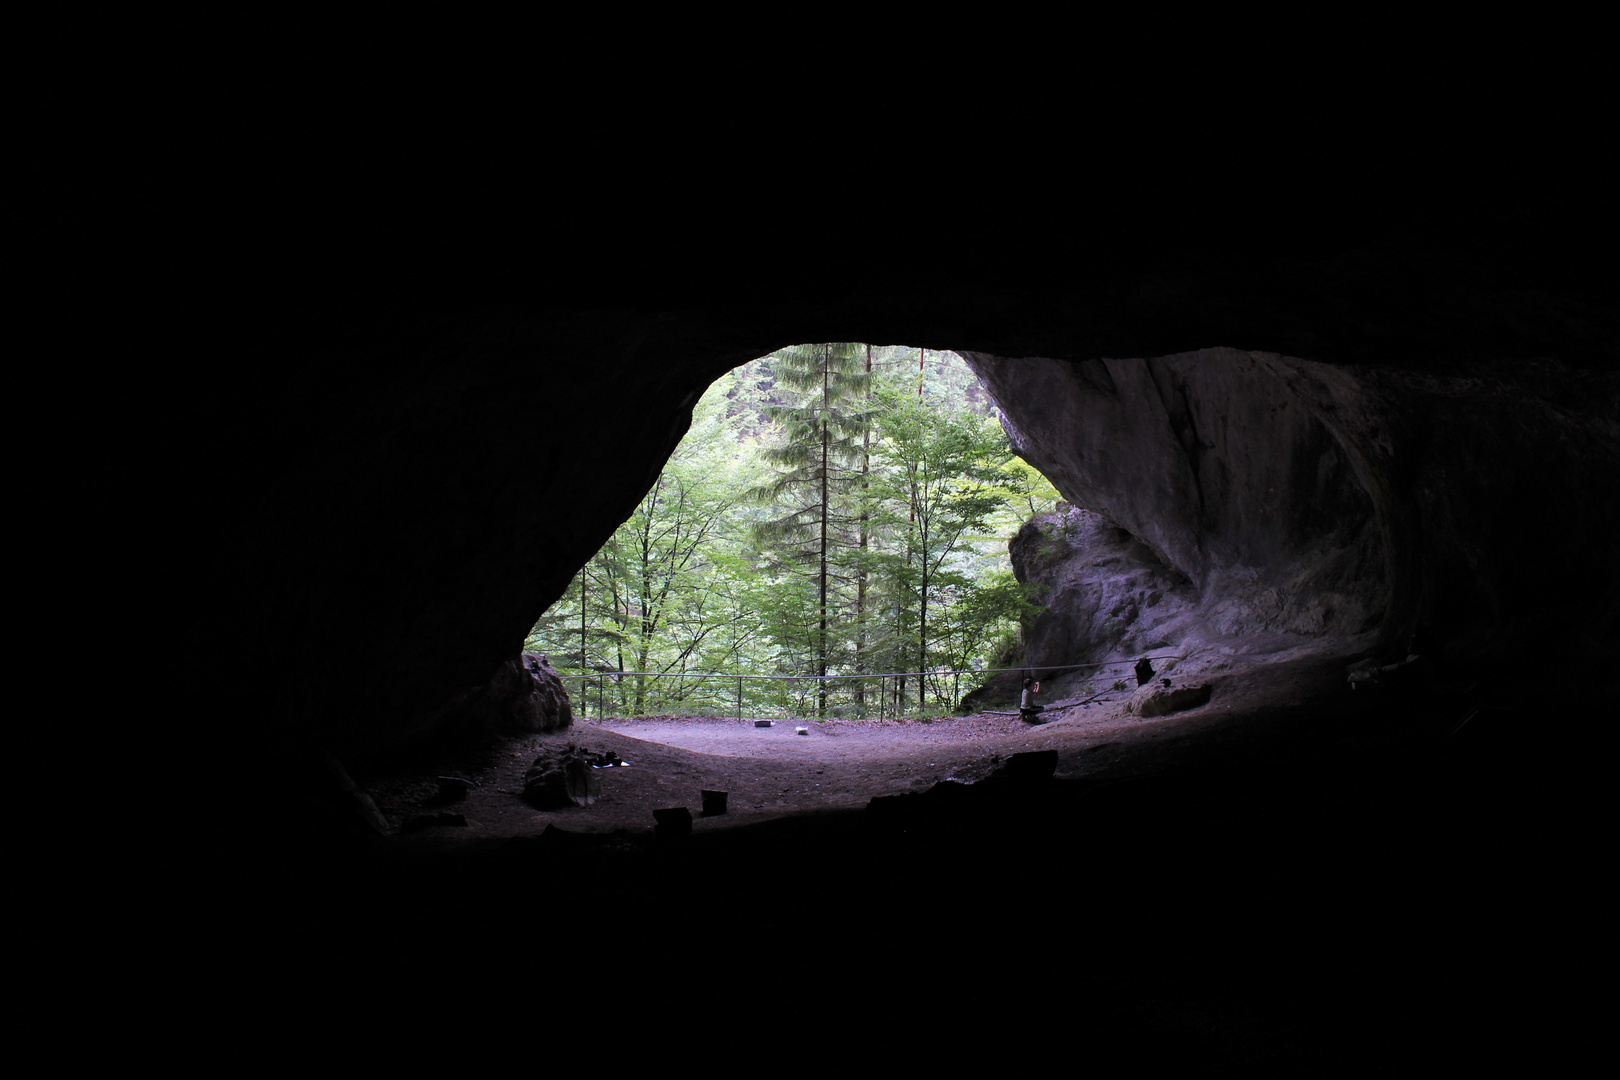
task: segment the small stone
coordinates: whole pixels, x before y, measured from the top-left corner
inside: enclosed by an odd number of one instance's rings
[[[692,830],[692,815],[686,807],[659,808],[653,811],[656,824],[655,832],[662,836],[682,836],[690,834]]]

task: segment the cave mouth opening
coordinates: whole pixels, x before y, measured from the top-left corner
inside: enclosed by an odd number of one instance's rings
[[[621,503],[615,551],[555,557],[557,568],[585,565],[548,611],[553,637],[535,620],[525,648],[544,655],[574,696],[574,727],[510,739],[479,782],[506,804],[464,803],[467,816],[503,836],[557,829],[651,829],[652,810],[683,802],[696,814],[706,790],[728,791],[729,812],[699,819],[698,830],[723,829],[776,816],[859,809],[880,798],[987,780],[1019,753],[1052,750],[1058,780],[1116,780],[1215,758],[1218,743],[1260,746],[1295,722],[1319,735],[1351,731],[1369,701],[1345,698],[1345,663],[1377,643],[1388,591],[1387,530],[1349,433],[1324,418],[1320,366],[1270,353],[1218,348],[1152,358],[1071,360],[913,347],[824,343],[780,348],[724,371],[713,360],[658,388],[661,423],[625,433],[626,443],[649,432],[669,440],[634,464],[658,460],[640,505],[671,519]],[[924,416],[911,438],[939,435],[954,391],[1007,459],[1050,486],[1044,501],[1026,500],[995,538],[1002,569],[1041,609],[1020,616],[1010,665],[982,652],[978,668],[1012,667],[1002,685],[968,686],[973,659],[952,663],[909,645],[922,626],[912,488],[903,455],[876,461],[888,432],[875,420],[865,476],[874,486],[886,466],[889,506],[873,508],[866,561],[859,560],[859,513],[842,513],[846,552],[828,556],[830,601],[857,596],[856,566],[869,570],[868,631],[904,645],[890,662],[856,669],[858,620],[831,614],[824,669],[819,655],[820,556],[803,543],[820,529],[778,535],[784,554],[762,556],[752,528],[816,505],[737,497],[796,465],[818,479],[813,451],[773,461],[755,453],[750,472],[739,444],[783,436],[806,400],[826,402],[831,361],[888,374],[890,396]],[[544,749],[568,741],[619,753],[631,766],[601,773],[606,802],[539,814],[511,799]],[[645,601],[657,536],[679,537],[695,561],[669,595],[686,598],[658,619]],[[818,379],[791,396],[770,361],[798,353]],[[731,485],[719,502],[740,511],[730,536],[709,528],[704,489]],[[1026,672],[1042,676],[1040,724],[1019,717],[1019,683]],[[682,625],[691,635],[660,657],[651,629]],[[951,598],[930,606],[931,626],[950,625]],[[624,408],[647,406],[655,394],[626,388]],[[750,605],[777,620],[777,627],[747,622]],[[1162,690],[1164,699],[1193,690],[1194,701],[1140,702]],[[860,476],[850,440],[844,480]],[[852,672],[881,680],[862,695]],[[1143,684],[1133,668],[1145,656],[1153,671]],[[862,392],[838,422],[861,414]],[[678,677],[688,690],[661,692]]]
[[[1344,688],[1343,651],[1370,643],[1392,588],[1387,553],[1396,526],[1372,500],[1365,470],[1380,463],[1346,448],[1365,435],[1323,419],[1346,377],[1336,369],[1266,353],[1226,348],[1162,357],[1081,361],[963,351],[962,360],[1002,409],[997,430],[1007,446],[1069,498],[1042,523],[1020,521],[1009,550],[1024,585],[1045,585],[1040,611],[1022,628],[1020,668],[1062,668],[1155,655],[1154,676],[1172,692],[1214,683],[1206,703],[1161,716],[1104,714],[1138,692],[1129,666],[1086,688],[1048,678],[1042,704],[1075,710],[1030,727],[988,698],[977,702],[981,714],[1003,712],[1001,731],[985,716],[973,739],[955,737],[968,723],[938,719],[955,711],[957,693],[926,676],[879,685],[880,723],[908,719],[906,745],[880,745],[847,732],[856,716],[838,714],[839,700],[800,692],[779,713],[809,723],[728,733],[752,741],[698,751],[667,737],[656,754],[680,751],[722,761],[749,759],[773,736],[768,781],[777,788],[713,824],[831,805],[824,800],[902,793],[915,785],[987,778],[1010,754],[1041,747],[1058,751],[1060,778],[1114,776],[1164,760],[1245,713],[1331,696]],[[430,382],[406,387],[410,436],[443,429],[446,414],[473,437],[452,455],[439,454],[442,437],[404,460],[376,450],[380,476],[409,495],[391,505],[461,509],[471,523],[431,544],[402,547],[381,541],[393,518],[354,540],[335,531],[347,551],[402,552],[400,572],[348,578],[400,603],[436,612],[429,632],[397,636],[402,648],[386,652],[385,670],[404,679],[354,681],[365,694],[389,682],[368,713],[393,723],[402,710],[386,708],[423,684],[427,700],[463,671],[486,679],[491,657],[519,642],[536,615],[520,598],[568,593],[554,571],[587,563],[602,543],[537,499],[468,498],[470,474],[494,497],[534,480],[480,464],[513,461],[510,446],[534,438],[535,402],[510,395],[477,399],[477,410]],[[624,410],[647,409],[659,419],[601,445],[620,478],[662,467],[683,433],[704,430],[691,411],[703,392],[745,377],[745,367],[726,372],[711,358],[691,361],[662,384],[626,387],[616,399]],[[810,575],[783,572],[740,593],[787,613],[819,610],[819,594],[806,604]],[[626,661],[607,674],[584,665],[575,673],[591,689],[632,696],[645,666]],[[636,508],[623,483],[611,499],[569,508],[575,518],[623,522]],[[616,785],[643,774],[649,728],[612,732],[600,724],[593,730],[637,740],[630,770],[608,774]],[[570,400],[612,397],[601,371],[582,364]],[[725,698],[701,712],[748,722],[765,710],[735,705],[734,684],[714,688]],[[596,415],[543,435],[571,451],[595,434]],[[504,613],[505,629],[469,640],[474,603]],[[533,362],[528,352],[495,353],[486,385],[504,387],[508,366]],[[506,577],[476,572],[480,544],[518,571]],[[528,535],[543,541],[536,557],[516,566],[505,545]],[[679,795],[695,805],[703,789],[729,790],[726,775],[704,775]],[[564,740],[608,713],[636,712],[599,699]],[[332,484],[334,505],[376,505],[348,498],[349,473]],[[906,707],[912,690],[941,709],[886,708],[890,692]],[[895,761],[883,790],[862,789],[852,776],[881,774]],[[691,756],[669,762],[669,776],[701,777]],[[407,578],[432,590],[426,605],[393,584]],[[645,609],[623,604],[619,642]],[[697,596],[711,598],[721,574],[699,574]],[[908,382],[901,396],[928,405],[929,348],[922,396]],[[886,569],[905,585],[906,560],[896,548]],[[822,677],[801,648],[792,674]],[[730,618],[703,638],[717,641],[742,628]],[[893,357],[907,380],[915,375],[905,349]],[[927,665],[894,664],[887,672],[915,675]],[[466,661],[453,674],[439,660],[447,654]],[[699,541],[690,549],[711,557],[719,545]],[[814,769],[809,747],[834,756]],[[522,790],[522,770],[499,790]],[[541,649],[560,663],[572,648]],[[891,506],[892,538],[905,535]],[[705,479],[714,471],[697,462],[692,475]],[[508,764],[536,747],[516,745]],[[1199,648],[1195,663],[1185,655],[1188,640]],[[894,616],[880,629],[906,629]]]
[[[839,720],[951,715],[995,671],[1017,665],[1023,622],[1034,611],[1008,560],[1009,542],[1028,518],[1054,509],[1058,493],[1038,471],[1013,455],[995,403],[961,355],[948,350],[839,341],[787,346],[738,366],[714,380],[693,407],[691,424],[639,504],[529,629],[524,651],[542,655],[570,690],[575,716],[715,715],[752,720]]]
[[[825,342],[781,349],[723,374],[696,403],[686,436],[614,538],[590,559],[525,641],[572,687],[576,725],[561,736],[601,741],[633,766],[602,776],[617,807],[554,821],[644,825],[653,807],[636,804],[634,777],[679,776],[693,806],[704,789],[735,795],[723,826],[775,814],[863,807],[873,798],[991,777],[1019,752],[1052,750],[1060,779],[1117,775],[1175,755],[1205,732],[1279,698],[1327,695],[1343,678],[1341,658],[1299,645],[1312,627],[1277,627],[1276,620],[1299,617],[1259,575],[1233,575],[1210,604],[1207,566],[1189,562],[1173,526],[1197,529],[1208,521],[1161,522],[1156,506],[1110,505],[1109,497],[1144,488],[1143,469],[1192,474],[1185,487],[1201,495],[1220,486],[1248,512],[1268,506],[1220,469],[1247,452],[1221,425],[1253,428],[1251,413],[1279,411],[1276,395],[1220,383],[1230,368],[1267,388],[1253,355],[1212,349],[1187,357],[1083,363]],[[935,523],[917,476],[934,463],[903,451],[949,432],[952,395],[981,407],[958,409],[995,438],[1002,469],[1022,454],[1111,514],[1069,505],[1028,460],[1016,465],[1049,486],[1043,503],[1022,488],[1025,514],[1003,501],[1002,576],[1029,607],[1001,612],[1018,648],[1007,664],[939,661],[922,633],[924,604],[934,599],[919,569],[927,554],[958,589],[983,550],[950,565],[948,549],[930,549],[921,531]],[[1038,451],[1041,432],[1006,421],[987,388],[1001,379],[1001,392],[1060,414],[1087,415],[1075,393],[1101,393],[1118,415],[1104,414],[1078,462]],[[1312,431],[1299,438],[1271,415],[1288,451],[1263,482],[1309,470],[1321,486],[1347,482],[1334,442]],[[1017,707],[1023,675],[1042,677],[1045,711],[1028,724]],[[503,768],[526,767],[553,735],[515,742]],[[999,684],[962,688],[960,672],[1008,667]],[[933,625],[959,632],[948,596],[932,605]],[[861,645],[890,646],[893,659],[861,668]],[[985,525],[982,518],[955,521],[956,536]],[[654,634],[672,628],[688,636],[669,645]],[[856,602],[856,616],[839,618],[838,600]],[[520,773],[494,786],[522,788]],[[1340,528],[1328,514],[1318,532]]]

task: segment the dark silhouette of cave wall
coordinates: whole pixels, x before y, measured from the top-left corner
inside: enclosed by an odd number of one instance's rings
[[[917,343],[969,352],[1005,409],[1022,451],[1072,499],[1109,515],[1202,585],[1255,573],[1290,590],[1291,617],[1349,631],[1374,623],[1397,635],[1424,618],[1472,649],[1549,636],[1561,643],[1613,635],[1616,490],[1613,378],[1599,370],[1499,361],[1482,374],[1451,357],[1374,366],[1218,348],[1135,362],[1101,358],[1164,340],[1150,312],[1101,328],[1074,312],[1091,302],[1080,285],[1008,295],[967,283],[937,292],[898,288],[845,301],[679,310],[558,311],[541,304],[368,314],[304,345],[279,345],[248,387],[193,418],[191,566],[181,596],[186,664],[200,688],[216,673],[232,673],[212,695],[255,731],[299,731],[347,748],[370,745],[419,730],[445,701],[485,682],[518,652],[526,630],[643,494],[687,426],[692,403],[719,372],[792,341],[838,339]],[[1241,339],[1264,341],[1275,314],[1264,304]],[[252,654],[251,684],[234,681],[243,649]],[[1189,327],[1189,344],[1231,329]]]
[[[835,192],[815,170],[750,171],[747,200],[674,144],[563,156],[551,142],[480,131],[441,108],[333,118],[328,101],[287,117],[273,94],[258,112],[190,130],[171,111],[147,111],[155,131],[178,121],[183,137],[146,140],[95,193],[120,224],[119,244],[81,262],[121,288],[95,318],[117,329],[125,358],[95,389],[132,405],[109,469],[138,557],[130,561],[156,662],[142,671],[179,740],[316,738],[343,750],[406,735],[515,657],[526,629],[642,495],[687,425],[691,403],[720,371],[791,342],[838,340],[912,344],[999,357],[998,394],[1018,429],[1071,451],[1090,436],[1061,417],[1019,419],[1081,370],[1123,381],[1117,358],[1171,358],[1228,348],[1264,380],[1206,379],[1202,362],[1149,360],[1137,384],[1166,410],[1153,450],[1168,470],[1143,488],[1070,469],[1139,534],[1202,581],[1243,559],[1288,567],[1293,580],[1360,589],[1391,631],[1422,617],[1446,622],[1458,640],[1613,638],[1614,380],[1620,335],[1606,245],[1587,235],[1580,184],[1536,161],[1522,176],[1558,176],[1558,198],[1413,180],[1412,160],[1331,154],[1334,172],[1294,159],[1258,187],[1252,169],[1135,169],[1107,186],[1060,169],[973,168],[946,185],[879,171]],[[1262,453],[1292,492],[1281,532],[1242,459],[1216,470],[1220,417],[1250,425],[1285,401],[1287,454]],[[1135,415],[1087,391],[1121,431]],[[487,148],[520,144],[514,161],[487,160]]]

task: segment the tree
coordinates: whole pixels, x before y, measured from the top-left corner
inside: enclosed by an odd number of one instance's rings
[[[807,568],[817,581],[817,615],[814,633],[814,670],[821,678],[817,714],[825,716],[830,644],[829,626],[834,616],[833,578],[841,568],[838,550],[858,546],[860,510],[853,505],[862,474],[856,468],[870,424],[871,412],[867,392],[870,380],[863,346],[853,343],[825,343],[791,348],[774,356],[776,383],[798,394],[797,402],[768,409],[770,417],[782,426],[784,441],[763,455],[777,474],[757,490],[756,497],[784,511],[756,526],[756,538],[776,552],[780,563]]]
[[[896,607],[895,631],[911,636],[909,652],[919,671],[928,671],[940,629],[930,618],[948,603],[957,603],[957,616],[996,619],[1007,601],[969,600],[979,584],[969,572],[980,536],[993,516],[1021,491],[1019,473],[1002,468],[1011,454],[1005,438],[993,421],[966,412],[940,408],[890,385],[881,392],[882,410],[877,427],[882,437],[877,453],[882,466],[881,522],[894,541],[881,561]],[[926,680],[919,679],[918,705],[926,702]]]
[[[866,706],[869,694],[857,678],[850,695],[837,675],[973,667],[1016,632],[1018,616],[1029,607],[1007,565],[1005,539],[1030,510],[1056,496],[1037,474],[1012,456],[987,404],[970,400],[972,372],[952,353],[834,343],[802,347],[752,362],[717,381],[696,407],[689,433],[639,505],[535,626],[525,647],[550,654],[560,667],[596,676],[589,695],[603,694],[603,706],[646,710],[731,708],[739,683],[704,681],[697,673],[815,675],[746,689],[754,702],[825,716],[835,697]],[[892,375],[893,388],[876,394],[868,365]],[[925,703],[931,687],[924,684],[912,700]],[[894,688],[902,701],[910,680]]]
[[[633,707],[639,713],[655,702],[684,701],[690,688],[684,679],[660,680],[655,676],[737,655],[760,632],[746,593],[753,568],[738,549],[746,535],[733,515],[753,479],[746,461],[740,461],[726,434],[723,411],[707,396],[697,409],[688,435],[637,507],[575,579],[565,596],[539,619],[525,646],[577,659],[581,670],[632,675]]]
[[[579,570],[563,595],[541,615],[524,640],[524,650],[545,653],[559,670],[575,669],[581,675],[622,670],[625,622],[619,538],[617,533]],[[583,693],[584,681],[576,688]]]
[[[949,669],[962,670],[973,667],[976,661],[993,652],[1000,639],[1016,632],[1022,620],[1039,612],[1040,607],[1030,601],[1026,587],[1018,581],[1010,568],[998,568],[978,576],[970,576],[968,585],[959,590],[938,621],[940,630],[935,639],[938,657]]]

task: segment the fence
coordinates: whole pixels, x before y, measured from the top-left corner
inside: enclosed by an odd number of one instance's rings
[[[580,683],[572,696],[581,718],[587,716],[594,692],[595,716],[633,716],[677,712],[692,715],[732,715],[753,718],[812,717],[872,719],[882,720],[903,715],[907,706],[917,706],[919,693],[914,680],[923,679],[935,703],[953,708],[958,701],[962,674],[976,679],[1007,671],[1038,677],[1137,664],[1135,659],[1073,665],[817,676],[764,675],[670,672],[602,672],[559,676]],[[678,680],[674,694],[658,690],[659,680]],[[1179,660],[1181,656],[1148,656],[1148,661]],[[952,690],[948,699],[942,694],[947,676]],[[762,682],[764,690],[752,688]]]

